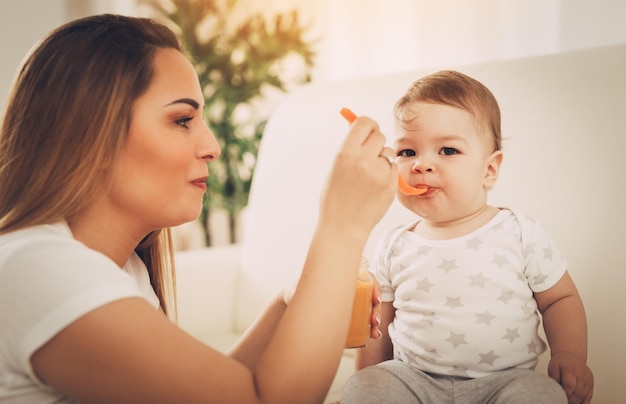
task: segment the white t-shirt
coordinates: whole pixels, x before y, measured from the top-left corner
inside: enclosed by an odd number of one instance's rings
[[[140,297],[146,299],[154,308],[159,309],[159,301],[151,286],[147,269],[138,256],[134,253],[122,269],[106,256],[75,240],[66,222],[28,228],[0,236],[0,403],[35,403],[70,402],[40,382],[35,375],[30,363],[31,355],[61,330],[85,314],[110,302],[129,297]]]
[[[448,240],[428,240],[410,231],[414,224],[393,229],[380,241],[374,270],[382,288],[382,301],[392,302],[397,312],[389,328],[394,347],[394,357],[420,370],[432,373],[476,378],[510,367],[535,368],[538,356],[547,348],[537,333],[540,321],[533,293],[547,290],[561,278],[567,269],[567,264],[547,234],[537,222],[522,214],[503,209],[487,224],[465,236]]]

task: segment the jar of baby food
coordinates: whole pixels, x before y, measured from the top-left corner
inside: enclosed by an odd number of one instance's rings
[[[370,336],[372,307],[373,281],[369,272],[369,263],[366,257],[362,257],[360,265],[356,288],[356,293],[353,303],[352,312],[348,334],[345,346],[347,348],[353,348],[365,346]]]

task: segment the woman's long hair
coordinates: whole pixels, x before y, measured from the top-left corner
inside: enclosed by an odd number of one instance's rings
[[[77,20],[59,27],[35,47],[23,64],[9,96],[0,136],[0,234],[34,225],[52,223],[62,220],[72,223],[100,195],[106,191],[111,181],[111,166],[118,158],[127,138],[133,102],[148,89],[152,79],[154,54],[158,49],[167,48],[181,49],[178,39],[170,29],[150,19],[110,15],[98,15]],[[169,228],[149,233],[135,250],[148,267],[152,284],[165,312],[170,304],[175,304],[174,270]]]

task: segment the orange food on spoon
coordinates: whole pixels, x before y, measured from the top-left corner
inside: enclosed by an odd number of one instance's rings
[[[342,108],[340,111],[340,113],[351,125],[357,117],[357,115],[353,113],[350,109],[346,108]]]
[[[398,175],[398,180],[397,184],[399,191],[406,195],[420,195],[428,191],[428,187],[421,187],[417,188],[413,187],[406,183],[400,175]]]
[[[417,188],[413,187],[406,183],[399,174],[397,184],[399,191],[407,195],[420,195],[428,191],[428,187],[423,187]],[[357,116],[354,112],[347,108],[342,108],[339,113],[351,124],[356,120]]]

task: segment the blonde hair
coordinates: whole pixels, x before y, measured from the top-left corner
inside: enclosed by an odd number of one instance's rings
[[[118,157],[126,141],[134,101],[145,92],[152,80],[154,53],[161,48],[182,49],[176,35],[166,27],[150,19],[111,15],[99,15],[76,20],[57,28],[38,44],[22,65],[9,97],[0,136],[0,234],[30,226],[66,220],[70,224],[100,195],[107,190],[111,180],[110,166]],[[175,299],[174,270],[169,229],[161,229],[148,234],[135,250],[149,269],[151,282],[165,312]]]
[[[401,124],[407,120],[404,116],[407,105],[417,102],[423,102],[448,105],[462,109],[472,114],[483,130],[487,131],[493,141],[494,150],[502,150],[501,120],[500,111],[497,101],[489,89],[478,81],[460,72],[449,70],[443,70],[419,79],[413,83],[405,93],[396,103],[394,109],[395,121]]]

